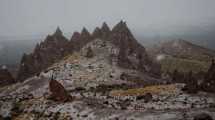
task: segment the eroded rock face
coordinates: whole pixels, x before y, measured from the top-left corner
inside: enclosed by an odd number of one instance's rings
[[[94,39],[99,38],[101,38],[102,34],[102,32],[100,28],[98,27],[96,27],[95,30],[94,30],[92,35]]]
[[[0,86],[3,86],[8,85],[14,83],[15,83],[15,81],[11,74],[8,70],[9,69],[3,68],[1,68],[0,71]]]
[[[23,81],[27,78],[32,76],[40,72],[45,69],[49,66],[61,59],[65,56],[73,52],[73,44],[69,44],[69,42],[63,35],[59,27],[53,35],[48,35],[44,41],[43,43],[37,44],[33,52],[34,53],[32,53],[28,55],[24,54],[22,58],[20,66],[19,71],[17,78],[18,81]]]
[[[75,45],[76,50],[78,51],[85,45],[89,42],[93,40],[93,38],[86,28],[83,28],[81,33],[80,34],[76,33],[75,33],[71,39],[71,41],[73,41]]]
[[[64,102],[72,100],[72,98],[63,86],[62,84],[61,84],[57,81],[52,79],[49,84],[49,89],[51,93],[51,99],[56,100],[54,101]]]
[[[150,59],[144,47],[140,44],[139,44],[130,31],[125,22],[122,21],[116,25],[112,30],[109,40],[114,44],[119,47],[119,49],[118,62],[119,66],[127,68],[133,68],[138,69],[144,72],[147,72],[153,75],[160,76],[160,65],[155,63],[152,59]]]
[[[92,49],[90,48],[92,47],[88,47],[87,50],[86,57],[88,58],[92,58],[94,55],[94,53]]]
[[[97,27],[96,28],[93,33],[92,35],[94,39],[99,38],[105,40],[106,40],[110,37],[111,31],[108,25],[104,22],[101,28]]]
[[[116,25],[111,31],[106,23],[103,23],[102,28],[96,28],[92,36],[85,27],[81,33],[75,32],[72,37],[70,41],[65,38],[59,27],[53,35],[48,35],[45,41],[37,45],[33,53],[28,55],[24,54],[22,58],[18,75],[17,80],[19,81],[23,81],[27,78],[31,77],[45,69],[54,63],[60,60],[67,55],[73,53],[75,49],[78,52],[82,48],[88,43],[97,38],[102,38],[100,39],[109,41],[119,48],[119,54],[116,56],[118,65],[121,67],[132,69],[136,69],[143,72],[146,72],[151,75],[158,77],[160,76],[160,72],[161,66],[157,63],[152,60],[147,54],[145,48],[140,44],[136,40],[128,28],[125,22],[122,21]]]

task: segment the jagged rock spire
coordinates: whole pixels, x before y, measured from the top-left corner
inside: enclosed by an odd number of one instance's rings
[[[104,22],[101,28],[102,31],[105,32],[110,32],[110,29],[106,22]]]
[[[60,28],[59,26],[58,26],[54,34],[52,35],[58,36],[62,36],[63,34],[63,33]]]
[[[81,36],[90,36],[90,34],[86,28],[85,27],[82,29]]]
[[[36,51],[28,55],[24,55],[22,59],[18,76],[18,80],[22,81],[29,77],[30,77],[45,69],[51,65],[58,60],[62,59],[62,58],[71,53],[75,50],[79,51],[81,48],[94,39],[85,27],[82,29],[81,33],[75,32],[72,37],[70,41],[69,41],[64,37],[62,32],[59,27],[58,27],[55,33],[52,35],[47,36],[47,38],[36,47]],[[122,66],[133,66],[136,68],[141,65],[141,69],[146,69],[144,68],[151,69],[148,67],[152,67],[152,66],[146,52],[145,51],[144,47],[139,44],[130,31],[125,22],[121,21],[114,27],[112,31],[111,31],[106,23],[103,23],[102,27],[101,29],[98,28],[94,31],[99,31],[101,30],[102,35],[101,36],[102,39],[110,41],[120,49],[120,55],[118,55],[119,61],[117,62],[126,63]],[[137,55],[131,57],[136,57],[137,60],[133,61],[128,59],[129,55]],[[130,65],[130,63],[132,63],[135,65]],[[137,58],[136,56],[142,56]],[[147,70],[150,72],[152,71]]]
[[[72,53],[73,49],[73,45],[69,44],[69,42],[66,37],[64,37],[62,32],[59,27],[58,27],[56,31],[53,35],[48,35],[44,41],[39,44],[37,44],[34,50],[31,54],[27,55],[23,55],[19,69],[18,75],[17,76],[17,80],[20,81],[24,81],[25,79],[33,76],[45,69],[54,63],[58,60],[62,59],[62,58],[71,53]]]
[[[120,28],[127,28],[128,29],[126,22],[125,22],[121,20],[118,24],[115,25],[113,29]]]
[[[78,32],[74,32],[71,38],[71,41],[75,41],[80,40],[81,36],[82,35]]]
[[[94,37],[92,38],[98,38],[102,37],[102,32],[100,28],[98,27],[97,26],[93,32],[92,36]]]

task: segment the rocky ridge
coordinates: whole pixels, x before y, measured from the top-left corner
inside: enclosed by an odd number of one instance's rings
[[[179,120],[183,119],[192,120],[197,115],[202,112],[206,113],[214,118],[214,108],[215,100],[213,95],[206,93],[199,93],[195,95],[185,93],[181,90],[185,84],[158,85],[162,84],[163,80],[150,77],[148,74],[144,74],[136,68],[127,68],[118,66],[118,59],[117,54],[121,51],[119,47],[110,41],[105,41],[100,39],[96,39],[86,44],[81,50],[72,54],[47,68],[47,69],[36,76],[32,77],[21,83],[17,83],[0,90],[0,114],[3,118],[22,119],[22,120],[29,119],[57,119],[68,120],[72,119],[79,120],[87,120],[91,119],[96,120],[111,120],[116,119],[123,120],[140,119],[147,120],[151,119],[158,120],[166,120],[174,119]],[[63,94],[54,94],[55,98],[64,98],[58,101],[49,98],[56,92],[64,91]],[[77,98],[72,101],[65,102],[64,99],[68,95]],[[50,87],[51,79],[53,75],[55,83],[58,87]],[[87,57],[89,47],[94,55],[91,57]],[[58,90],[50,90],[54,88],[58,88]]]
[[[98,38],[107,41],[111,41],[115,45],[120,48],[118,56],[118,65],[127,68],[138,69],[143,72],[147,72],[152,75],[159,77],[160,73],[160,66],[154,62],[149,57],[146,52],[144,47],[138,43],[130,31],[125,22],[121,21],[111,30],[106,23],[103,23],[102,27],[100,28],[97,27],[94,31],[92,36],[85,27],[80,33],[75,31],[71,39],[72,40],[67,40],[63,35],[62,31],[58,28],[53,35],[48,35],[46,39],[42,42],[36,46],[34,52],[28,55],[24,54],[21,62],[19,72],[17,78],[18,81],[22,81],[44,70],[55,62],[60,60],[64,57],[68,55],[73,53],[74,51],[78,51],[88,43]]]

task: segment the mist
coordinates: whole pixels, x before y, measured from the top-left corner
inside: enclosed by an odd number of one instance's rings
[[[34,35],[47,34],[51,33],[55,30],[57,26],[60,26],[64,33],[71,33],[75,31],[79,31],[82,29],[83,25],[91,31],[97,26],[100,26],[104,21],[108,23],[111,27],[115,24],[121,20],[125,20],[130,28],[136,35],[140,36],[144,35],[147,36],[162,35],[166,35],[178,33],[182,34],[187,31],[192,32],[198,29],[202,31],[210,31],[214,27],[215,15],[212,11],[215,11],[215,1],[211,0],[150,0],[92,0],[30,0],[0,0],[0,16],[1,20],[0,25],[0,36],[21,36]]]

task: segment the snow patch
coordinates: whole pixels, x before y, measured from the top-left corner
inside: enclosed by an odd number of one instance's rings
[[[160,54],[156,56],[156,60],[159,61],[163,60],[163,58],[164,60],[166,56],[164,54]]]

